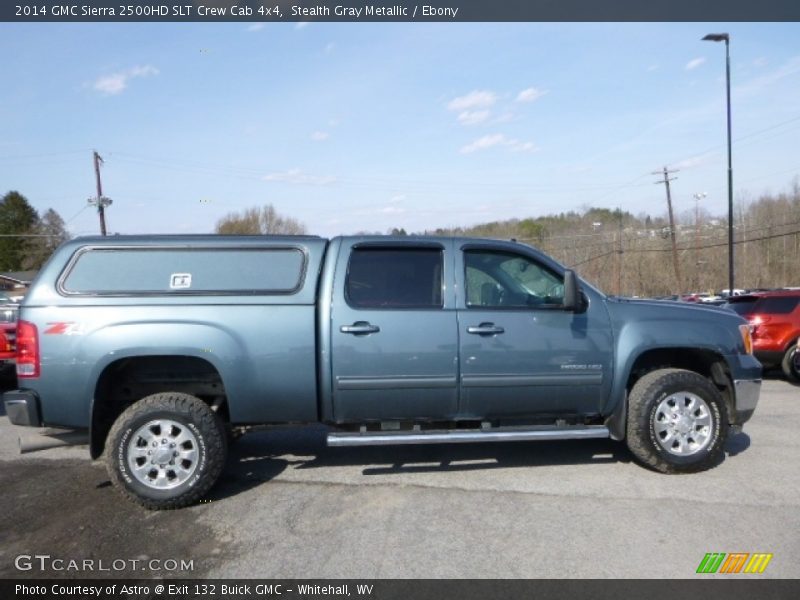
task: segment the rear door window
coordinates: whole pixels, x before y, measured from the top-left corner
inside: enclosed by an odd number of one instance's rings
[[[442,283],[442,270],[443,260],[441,248],[356,247],[352,252],[349,263],[346,284],[346,294],[348,303],[355,308],[387,309],[398,308],[441,308],[443,304]]]
[[[765,314],[789,314],[793,312],[797,306],[800,298],[796,297],[766,297],[761,299],[757,306],[757,312]]]

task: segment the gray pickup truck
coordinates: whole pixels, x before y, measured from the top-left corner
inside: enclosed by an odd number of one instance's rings
[[[61,246],[40,273],[22,304],[17,334],[19,389],[4,394],[6,412],[14,425],[83,430],[94,459],[104,454],[110,477],[128,497],[151,509],[173,508],[195,503],[213,486],[224,466],[230,433],[256,426],[317,422],[328,424],[330,446],[604,438],[625,440],[636,460],[664,474],[706,470],[721,460],[727,435],[753,416],[760,390],[761,365],[753,357],[748,325],[738,315],[718,308],[608,297],[532,247],[511,241],[451,238],[399,237],[148,236],[80,237]]]

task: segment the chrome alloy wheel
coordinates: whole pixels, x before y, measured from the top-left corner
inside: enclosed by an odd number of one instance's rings
[[[673,455],[680,456],[691,456],[705,449],[711,443],[714,424],[713,417],[708,405],[702,398],[691,392],[682,391],[668,395],[659,403],[653,414],[653,428],[657,442],[664,450]]]
[[[130,471],[139,482],[154,489],[170,489],[178,486],[190,478],[196,469],[199,457],[198,441],[192,431],[184,424],[170,419],[156,419],[147,423],[134,432],[127,449],[127,458]]]

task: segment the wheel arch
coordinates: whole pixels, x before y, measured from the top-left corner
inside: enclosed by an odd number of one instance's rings
[[[709,379],[719,390],[725,400],[729,415],[733,415],[735,400],[733,382],[728,364],[724,356],[716,350],[706,348],[674,346],[642,349],[639,353],[632,357],[627,368],[618,374],[613,394],[619,398],[614,410],[608,418],[606,423],[613,439],[622,440],[626,435],[628,412],[628,396],[635,383],[649,372],[660,369],[673,368],[695,372]]]
[[[206,357],[199,357],[189,354],[162,354],[148,353],[117,358],[104,365],[97,376],[91,402],[90,427],[90,456],[96,459],[103,453],[107,437],[113,423],[128,406],[145,397],[159,392],[181,392],[197,397],[210,406],[227,423],[230,419],[228,396],[220,370]]]

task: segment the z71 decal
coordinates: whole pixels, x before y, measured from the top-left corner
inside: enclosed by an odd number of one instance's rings
[[[85,333],[83,323],[67,322],[55,322],[53,323],[47,323],[47,327],[44,331],[44,335],[82,335]]]

